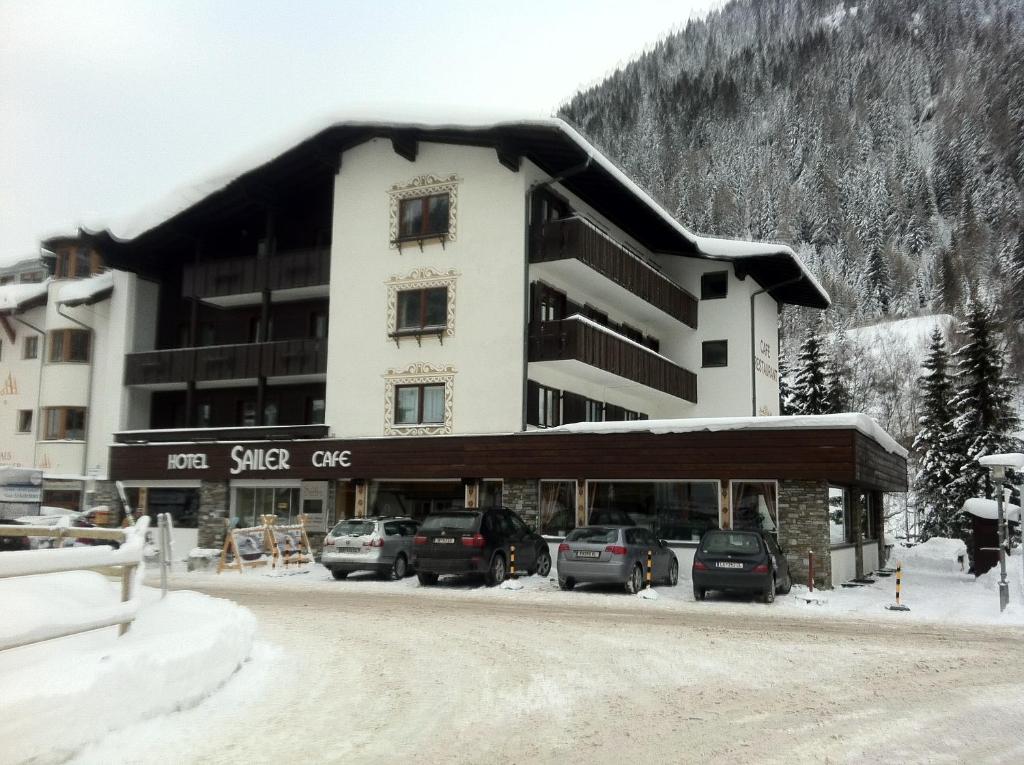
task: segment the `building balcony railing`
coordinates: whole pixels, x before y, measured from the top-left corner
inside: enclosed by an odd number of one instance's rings
[[[610,237],[584,218],[576,216],[535,226],[531,236],[530,263],[539,263],[570,259],[577,260],[681,322],[693,328],[697,327],[697,298],[659,271],[656,265],[632,252],[624,245]]]
[[[199,347],[131,353],[126,357],[125,385],[154,385],[178,383],[219,381],[321,374],[326,372],[327,339],[296,339],[261,343]]]
[[[254,256],[214,260],[183,266],[182,295],[186,297],[212,298],[261,292],[265,290],[278,290],[328,285],[330,275],[330,248],[316,248],[278,253],[270,257],[260,258]]]
[[[565,319],[532,324],[530,328],[528,361],[533,362],[575,360],[693,403],[697,402],[697,379],[694,373],[647,349],[580,317],[573,317]]]

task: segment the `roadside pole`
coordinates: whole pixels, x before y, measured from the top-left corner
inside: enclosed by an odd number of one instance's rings
[[[1008,533],[1007,522],[1004,510],[1003,485],[1005,478],[1005,468],[1001,466],[993,466],[992,475],[996,485],[996,495],[998,523],[1000,575],[999,590],[1000,612],[1004,611],[1009,602],[1009,592],[1006,571],[1006,547],[1008,543]]]

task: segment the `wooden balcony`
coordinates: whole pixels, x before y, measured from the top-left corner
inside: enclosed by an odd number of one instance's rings
[[[694,373],[673,363],[667,359],[579,318],[570,318],[562,320],[542,322],[530,326],[528,361],[533,362],[574,360],[693,403],[697,402],[697,379]]]
[[[582,218],[572,217],[535,226],[530,237],[530,263],[539,263],[570,259],[577,260],[679,321],[693,328],[697,327],[697,298],[659,271],[655,265],[638,256]]]
[[[268,258],[249,257],[214,260],[183,266],[182,296],[206,299],[262,292],[266,289],[271,291],[308,287],[323,286],[329,284],[330,268],[330,248],[319,248],[278,253]]]
[[[125,385],[167,385],[192,381],[203,382],[324,374],[326,370],[326,339],[297,339],[260,343],[200,347],[132,353],[126,356]]]

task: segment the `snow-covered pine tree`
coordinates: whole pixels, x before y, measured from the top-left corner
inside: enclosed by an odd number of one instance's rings
[[[1009,435],[1020,424],[1012,405],[1010,382],[1004,375],[1004,361],[1000,334],[992,312],[986,305],[973,301],[968,304],[966,318],[959,331],[968,339],[956,354],[957,367],[955,393],[950,407],[955,414],[952,422],[952,436],[955,456],[952,462],[953,479],[948,485],[949,498],[956,511],[951,535],[967,540],[970,535],[970,525],[959,509],[966,499],[979,496],[993,498],[993,487],[988,469],[977,463],[978,457],[992,453],[1020,450],[1020,441]]]
[[[827,401],[828,387],[826,383],[826,362],[822,349],[821,339],[813,324],[809,329],[798,355],[796,376],[792,398],[793,414],[828,414]]]
[[[792,400],[793,394],[793,390],[790,384],[790,379],[791,371],[788,364],[787,355],[780,349],[778,366],[779,382],[779,415],[789,415],[794,414]]]
[[[851,395],[846,378],[848,372],[834,357],[827,365],[825,406],[826,412],[831,414],[847,412],[851,410]]]
[[[941,330],[937,326],[932,334],[928,353],[922,363],[923,370],[918,379],[918,388],[920,412],[919,425],[912,449],[920,466],[913,480],[914,497],[922,517],[921,538],[925,539],[935,536],[954,536],[954,524],[957,508],[951,501],[949,486],[954,477],[951,471],[951,401],[953,386],[949,373],[949,356]]]

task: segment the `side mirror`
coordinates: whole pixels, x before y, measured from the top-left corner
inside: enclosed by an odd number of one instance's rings
[[[668,543],[667,540],[663,539],[659,539],[659,542],[662,547],[668,547]]]

